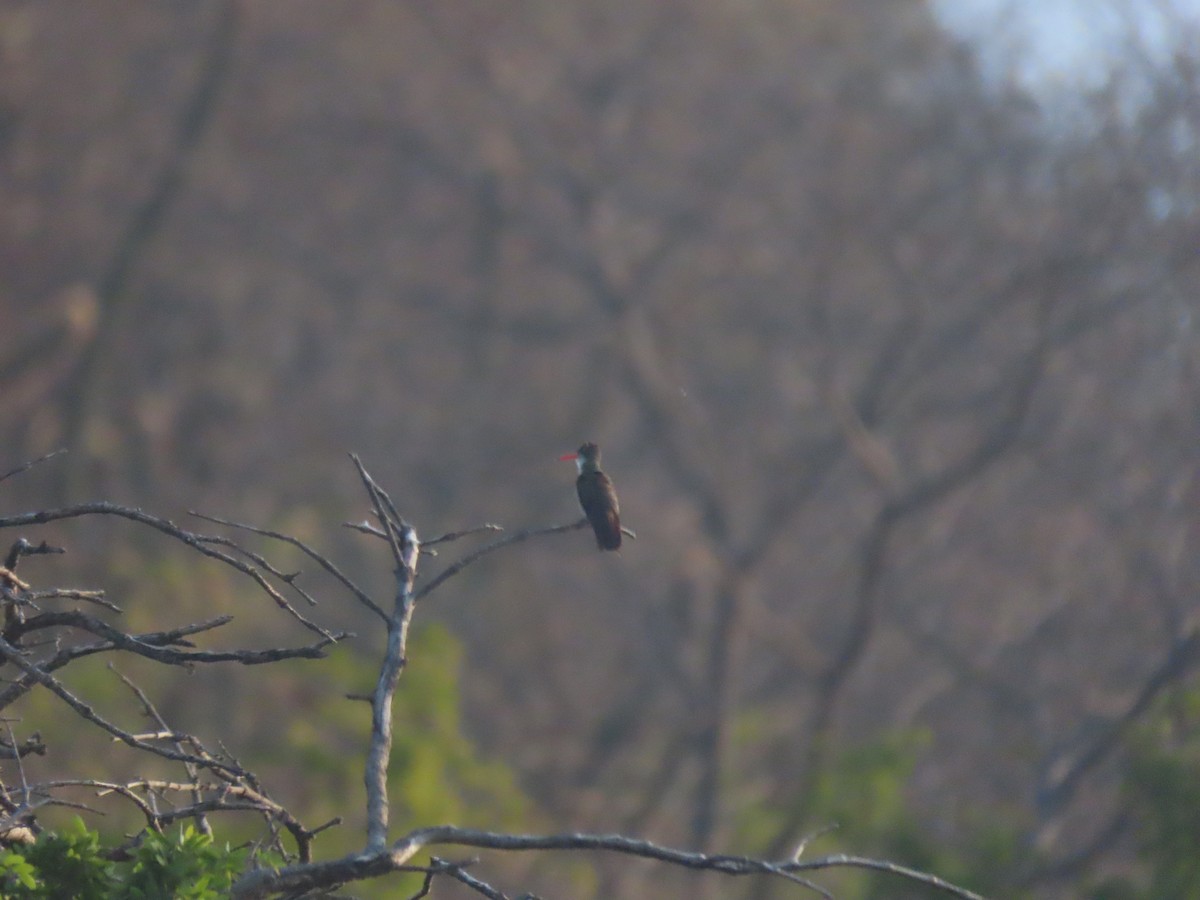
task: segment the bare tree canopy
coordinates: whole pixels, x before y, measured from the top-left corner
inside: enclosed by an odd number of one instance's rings
[[[161,665],[189,665],[214,697],[266,690],[263,709],[238,715],[170,678],[152,705],[197,733],[220,723],[242,747],[312,747],[307,779],[282,764],[269,780],[300,820],[329,821],[329,796],[363,787],[341,764],[366,744],[333,697],[393,690],[361,667],[394,626],[377,582],[358,584],[386,527],[347,509],[362,485],[334,461],[358,448],[408,519],[431,532],[486,520],[506,528],[434,571],[429,540],[412,591],[447,660],[443,696],[463,704],[442,745],[470,771],[452,808],[412,790],[398,816],[415,828],[452,819],[483,834],[623,834],[710,858],[734,848],[749,860],[785,860],[802,836],[937,874],[988,895],[1054,898],[1158,884],[1171,841],[1151,839],[1192,765],[1197,658],[1197,234],[1197,40],[1152,52],[1132,38],[1110,80],[1078,100],[1086,114],[1063,129],[1017,83],[992,81],[921,0],[759,0],[753,3],[327,1],[95,5],[47,0],[0,9],[0,471],[66,447],[69,453],[0,480],[1,514],[32,543],[71,550],[15,569],[22,597],[38,593],[47,570],[80,587],[13,624],[8,643],[61,627]],[[767,898],[792,890],[779,879],[714,880],[601,855],[579,871],[507,870],[532,890],[598,897],[720,892]],[[572,473],[557,458],[587,440],[601,444],[634,540],[604,555],[578,526]],[[259,541],[351,592],[336,616]],[[155,533],[188,543],[223,574],[197,581],[193,562],[163,563]],[[392,748],[392,778],[436,768],[402,733]],[[841,898],[887,895],[860,870],[829,881]],[[209,535],[139,510],[220,512]],[[236,650],[188,647],[180,621],[235,638]],[[293,680],[314,655],[333,673],[319,689]],[[180,609],[174,625],[153,614],[162,592]],[[313,725],[325,717],[339,744],[322,750]],[[33,710],[17,744],[48,728]],[[188,765],[222,753],[179,746]],[[49,686],[34,670],[14,683]]]
[[[83,778],[30,782],[21,763],[23,756],[47,753],[40,736],[2,746],[20,774],[19,788],[0,784],[0,840],[26,842],[42,828],[36,811],[51,805],[80,806],[63,798],[67,790],[82,788],[127,799],[145,816],[147,833],[185,819],[194,819],[203,833],[212,833],[208,817],[217,811],[259,814],[272,828],[273,837],[265,846],[289,864],[277,867],[253,857],[254,867],[230,886],[231,897],[304,897],[349,884],[398,872],[423,873],[422,897],[439,875],[455,880],[488,898],[506,896],[467,871],[469,863],[451,863],[433,856],[427,866],[411,861],[426,848],[447,845],[510,851],[608,851],[726,875],[775,876],[828,899],[833,896],[804,874],[842,867],[884,872],[969,900],[980,896],[933,875],[885,860],[841,854],[802,860],[803,844],[787,859],[777,861],[682,851],[618,834],[513,835],[442,824],[414,829],[395,841],[389,837],[391,803],[388,773],[392,760],[394,698],[409,657],[408,636],[419,597],[415,588],[421,544],[414,527],[404,520],[390,497],[353,456],[378,526],[355,529],[385,539],[395,565],[396,587],[389,612],[319,552],[293,537],[251,526],[229,524],[298,547],[349,594],[386,623],[386,641],[370,703],[371,723],[363,775],[366,792],[366,839],[364,848],[337,859],[314,861],[312,844],[319,833],[340,824],[340,818],[311,829],[263,791],[261,779],[226,751],[212,752],[198,736],[170,727],[143,690],[123,675],[117,675],[159,728],[151,733],[133,733],[108,720],[74,692],[57,672],[85,656],[120,652],[170,666],[231,662],[254,666],[298,658],[321,659],[328,647],[352,635],[331,633],[297,614],[285,591],[314,604],[316,600],[297,583],[298,573],[286,573],[231,538],[190,532],[142,511],[104,502],[0,518],[0,528],[23,528],[85,516],[118,516],[156,530],[243,574],[284,611],[324,638],[310,647],[198,651],[190,638],[228,625],[230,616],[151,634],[129,634],[94,617],[74,612],[41,612],[39,601],[85,599],[121,612],[99,593],[56,589],[37,591],[14,574],[21,557],[63,552],[61,548],[17,538],[1,571],[6,626],[0,639],[0,659],[23,674],[0,694],[0,710],[11,711],[34,688],[45,688],[81,719],[139,752],[183,765],[187,778],[177,781],[139,777],[122,783]],[[425,595],[484,554],[517,545],[517,540],[497,541],[447,567]],[[546,537],[578,529],[584,522],[525,531],[524,537]],[[58,633],[48,654],[29,638],[48,632]],[[453,539],[490,529],[472,529],[453,535]],[[283,830],[291,837],[291,847],[282,842]],[[129,845],[136,846],[145,835],[137,834]],[[173,797],[190,797],[179,806]]]

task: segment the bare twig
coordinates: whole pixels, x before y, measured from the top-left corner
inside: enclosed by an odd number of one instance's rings
[[[261,568],[287,585],[306,601],[310,606],[314,607],[318,605],[317,600],[307,591],[296,582],[301,571],[286,572],[273,565],[265,557],[258,553],[242,546],[232,539],[217,535],[203,535],[202,540],[215,546],[223,546],[242,555]]]
[[[104,590],[53,589],[30,591],[26,593],[23,599],[32,603],[40,600],[53,599],[60,599],[79,600],[95,604],[116,613],[120,613],[124,611],[116,604],[104,598]]]
[[[439,859],[438,857],[431,857],[431,871],[438,872],[434,867],[440,867],[440,872],[458,881],[491,900],[509,900],[505,894],[483,881],[475,877],[466,871],[466,866],[474,862],[475,860],[459,863]]]
[[[224,651],[178,650],[166,645],[177,644],[179,639],[166,637],[178,635],[180,631],[142,635],[130,635],[93,616],[76,610],[40,614],[14,626],[9,636],[15,638],[32,631],[53,627],[73,627],[100,637],[106,641],[107,645],[90,645],[72,649],[96,652],[111,649],[121,649],[161,662],[176,665],[195,663],[235,662],[244,665],[260,665],[285,659],[302,658],[316,659],[326,656],[325,648],[348,636],[344,633],[332,634],[310,645],[290,648],[273,648],[262,650],[243,649]]]
[[[314,830],[307,829],[284,807],[261,792],[243,784],[205,784],[196,782],[182,783],[158,780],[140,780],[124,784],[126,790],[143,790],[161,792],[204,792],[208,796],[185,807],[159,814],[158,819],[164,824],[214,811],[257,811],[280,823],[295,839],[301,864],[311,860],[311,840],[316,833],[338,823],[336,819]]]
[[[14,759],[16,763],[21,784],[22,794],[22,803],[27,805],[30,801],[30,797],[29,786],[22,761],[22,757],[20,753],[14,753]],[[4,724],[9,735],[10,745],[15,749],[18,745],[12,727],[11,721],[6,720]]]
[[[165,758],[181,762],[193,762],[206,768],[221,770],[236,776],[248,774],[240,768],[214,759],[205,759],[159,747],[140,740],[130,733],[103,718],[89,705],[72,694],[59,681],[37,666],[25,659],[21,651],[0,637],[0,656],[12,663],[56,695],[84,719],[95,724],[128,745]]]
[[[65,553],[65,549],[50,545],[44,540],[38,545],[34,545],[23,537],[14,542],[5,561],[4,566],[12,571],[16,568],[21,557],[29,555],[61,554]]]
[[[482,558],[498,550],[539,536],[569,532],[587,527],[587,519],[581,519],[570,524],[530,528],[509,534],[481,547],[452,564],[440,572],[417,593],[416,599],[421,600],[447,580],[456,575],[468,566]]]
[[[804,836],[798,844],[792,854],[791,859],[798,862],[811,842],[816,839],[835,830],[840,826],[836,823],[832,823]]]
[[[155,831],[161,831],[161,823],[157,813],[153,807],[131,789],[121,784],[88,779],[61,779],[40,783],[33,787],[37,792],[47,794],[51,791],[66,787],[84,787],[97,789],[99,797],[109,793],[114,793],[130,801],[146,819],[147,827]]]
[[[165,718],[160,714],[157,708],[141,688],[126,676],[109,663],[108,668],[125,684],[138,700],[147,716],[152,719],[165,731],[170,730]],[[202,800],[199,789],[195,787],[195,783],[199,776],[199,771],[194,764],[187,762],[185,768],[193,785],[193,803],[198,803]],[[206,817],[201,814],[196,816],[196,824],[199,830],[205,835],[212,836],[212,829]],[[182,740],[176,740],[175,745],[176,750],[181,753],[186,753]]]
[[[439,873],[442,869],[435,858],[431,861],[431,865],[425,872],[425,876],[421,887],[416,894],[412,895],[408,900],[419,900],[429,895],[433,880],[435,875]]]
[[[356,453],[350,456],[366,489],[376,516],[383,525],[383,529],[393,555],[398,575],[406,568],[405,553],[399,533],[402,529],[409,527],[402,519],[389,495],[374,480],[367,471]]]
[[[36,465],[62,454],[67,453],[66,448],[59,448],[38,458],[29,461],[3,474],[0,474],[0,483],[31,468]]]
[[[430,548],[436,544],[449,542],[478,534],[500,532],[505,530],[503,526],[491,522],[483,525],[458,531],[448,532],[432,539],[422,541],[422,553],[434,556],[438,553]],[[386,532],[382,529],[367,522],[342,522],[343,527],[376,537],[386,538]]]
[[[272,538],[293,545],[314,561],[346,588],[358,601],[369,608],[381,618],[386,620],[387,616],[383,609],[363,590],[325,556],[313,549],[304,542],[290,535],[193,511],[189,511],[191,515],[210,522],[240,529]],[[384,536],[382,531],[379,536]]]
[[[163,632],[148,633],[129,637],[139,643],[154,646],[182,645],[191,646],[186,636],[222,626],[232,620],[232,616],[223,616]],[[116,649],[112,643],[77,645],[61,648],[50,658],[41,662],[39,668],[46,673],[56,671],[77,658]],[[24,633],[32,628],[44,628],[59,624],[72,624],[71,617],[84,615],[83,613],[44,613],[29,620],[12,624],[6,630],[5,637],[11,641],[18,640]],[[26,675],[0,691],[0,709],[5,708],[38,683],[36,679]]]
[[[99,797],[111,794],[121,796],[135,805],[146,819],[148,827],[157,832],[174,821],[201,816],[209,812],[257,812],[282,825],[295,838],[301,863],[307,863],[311,857],[311,838],[319,831],[329,827],[330,823],[313,830],[307,829],[285,808],[260,792],[244,784],[188,782],[142,779],[122,783],[90,779],[61,779],[32,785],[30,789],[33,795],[48,796],[51,791],[68,787],[82,787],[96,790]],[[140,796],[139,791],[160,799],[172,793],[204,794],[186,806],[161,811]]]
[[[483,533],[498,532],[505,530],[502,525],[491,523],[484,523],[483,525],[455,532],[449,532],[434,538],[423,541],[423,548],[427,548],[434,545],[453,541]]]
[[[46,746],[39,732],[35,732],[19,745],[5,743],[0,739],[0,759],[17,758],[29,755],[45,756],[46,752]]]
[[[0,518],[0,528],[22,527],[90,515],[109,515],[124,518],[149,526],[186,544],[204,555],[220,561],[249,577],[282,609],[307,628],[326,638],[332,638],[331,634],[305,617],[272,585],[258,568],[210,546],[216,538],[187,531],[177,526],[171,521],[147,514],[140,509],[125,507],[105,501],[99,501],[50,510],[46,510]]]

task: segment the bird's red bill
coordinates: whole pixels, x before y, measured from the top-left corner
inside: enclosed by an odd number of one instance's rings
[[[560,456],[559,459],[561,461],[574,460],[578,458],[578,453],[570,453]]]

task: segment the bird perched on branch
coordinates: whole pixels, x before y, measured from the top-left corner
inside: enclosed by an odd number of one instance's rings
[[[559,460],[575,460],[578,470],[576,484],[579,501],[594,532],[600,550],[617,550],[621,546],[622,534],[619,516],[619,506],[612,480],[599,468],[600,450],[596,443],[588,442],[582,445],[576,453],[563,455]]]

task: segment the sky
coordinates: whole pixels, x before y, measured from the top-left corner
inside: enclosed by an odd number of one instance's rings
[[[1133,37],[1149,54],[1164,56],[1191,29],[1200,28],[1200,0],[930,0],[936,14],[945,28],[976,45],[984,72],[993,79],[1010,75],[1034,93],[1075,91],[1102,83]]]

